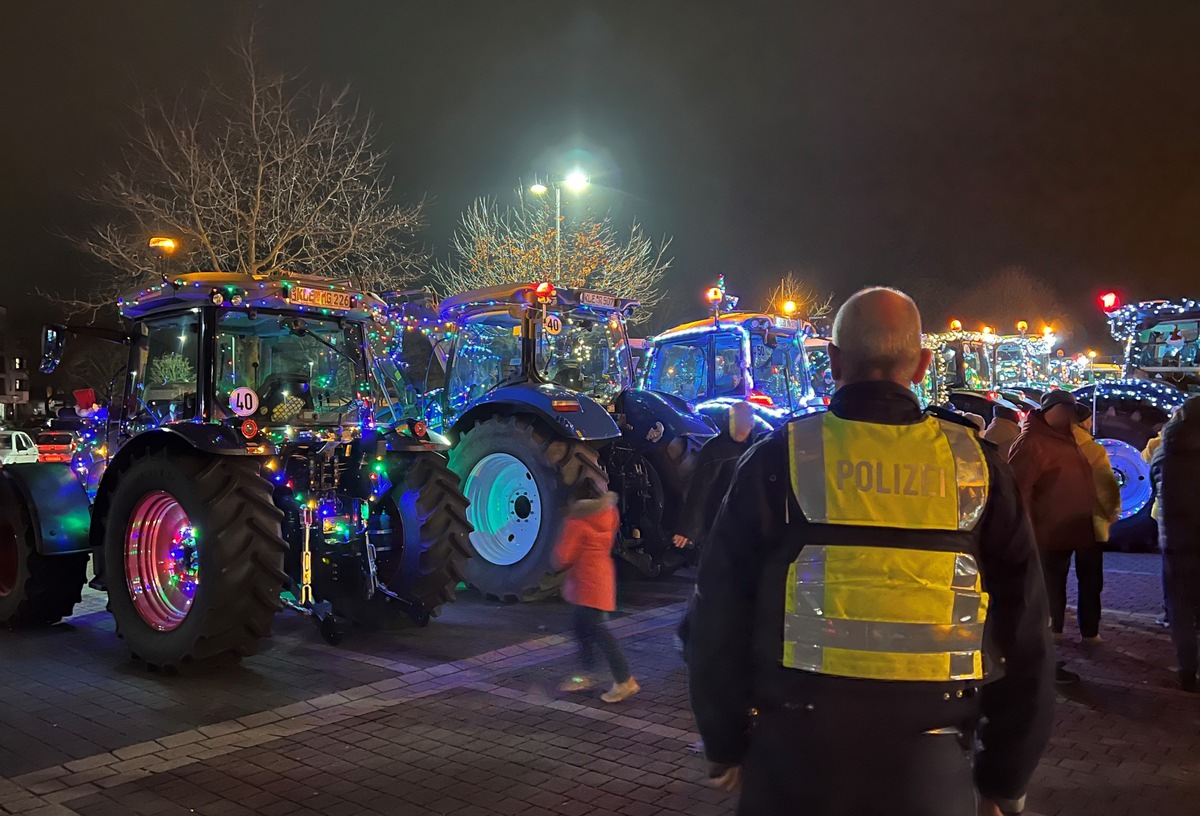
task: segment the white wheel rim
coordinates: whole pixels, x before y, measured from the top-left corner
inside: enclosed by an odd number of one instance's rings
[[[1122,504],[1120,519],[1124,520],[1141,511],[1152,499],[1152,489],[1149,466],[1145,463],[1137,449],[1122,440],[1104,438],[1096,440],[1106,449],[1113,470],[1119,484]]]
[[[504,453],[493,453],[482,458],[472,469],[466,480],[465,493],[469,503],[467,514],[474,530],[470,535],[470,540],[478,556],[497,566],[509,566],[528,556],[536,541],[542,521],[542,507],[540,493],[529,469],[517,457]]]

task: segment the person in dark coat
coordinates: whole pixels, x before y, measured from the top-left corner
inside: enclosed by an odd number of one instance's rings
[[[826,413],[797,418],[758,441],[740,461],[700,560],[689,668],[691,701],[714,786],[740,792],[739,816],[967,816],[1021,812],[1027,785],[1049,740],[1053,719],[1053,652],[1047,625],[1048,607],[1036,544],[1010,469],[990,444],[979,442],[974,427],[947,411],[924,412],[908,384],[921,381],[932,357],[921,347],[920,316],[910,298],[892,289],[869,289],[855,295],[838,311],[830,353],[837,387]],[[985,621],[980,624],[979,592],[989,595]]]
[[[1159,539],[1163,557],[1163,581],[1166,592],[1169,626],[1179,665],[1180,686],[1187,691],[1197,692],[1197,676],[1200,669],[1197,640],[1197,619],[1200,615],[1200,503],[1197,499],[1200,495],[1200,397],[1190,397],[1162,429],[1162,441],[1151,460],[1151,472],[1158,497]]]
[[[718,435],[709,439],[700,450],[689,487],[680,525],[673,539],[675,547],[695,549],[700,542],[703,531],[710,529],[722,499],[731,481],[737,461],[753,445],[755,419],[752,405],[743,401],[730,406],[727,425]]]
[[[706,442],[700,450],[689,488],[679,530],[672,540],[676,547],[689,549],[698,556],[704,533],[709,530],[731,481],[738,460],[753,445],[755,419],[753,407],[743,400],[730,406],[727,427]],[[690,606],[678,627],[677,631],[686,661],[690,636]]]
[[[1073,394],[1063,390],[1050,390],[1042,397],[1041,408],[1028,414],[1023,428],[1010,453],[1009,461],[1030,516],[1041,556],[1050,607],[1050,625],[1057,641],[1063,638],[1068,576],[1073,555],[1079,592],[1078,621],[1083,643],[1090,645],[1098,644],[1103,582],[1103,551],[1095,536],[1094,512],[1098,502],[1092,468],[1076,440],[1073,429],[1077,404]],[[1076,683],[1080,678],[1060,663],[1056,668],[1056,680],[1061,683]]]

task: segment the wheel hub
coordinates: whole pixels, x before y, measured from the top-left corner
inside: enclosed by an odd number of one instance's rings
[[[1149,468],[1142,458],[1139,451],[1128,443],[1115,439],[1098,439],[1097,441],[1106,449],[1114,475],[1119,485],[1122,505],[1119,519],[1124,520],[1140,512],[1152,499],[1152,488]]]
[[[514,565],[530,553],[540,532],[542,517],[542,503],[539,489],[530,471],[522,461],[508,453],[493,453],[482,458],[472,469],[465,482],[464,492],[470,503],[467,512],[468,518],[474,528],[470,540],[478,555],[485,560],[498,566]]]
[[[170,631],[180,627],[190,611],[200,579],[197,532],[177,500],[165,491],[154,491],[140,499],[131,515],[125,539],[124,554],[127,584],[136,612],[149,626],[160,631]]]

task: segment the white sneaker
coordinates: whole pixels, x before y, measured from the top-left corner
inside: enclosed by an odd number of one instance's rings
[[[632,696],[640,691],[640,687],[635,678],[630,677],[626,682],[614,684],[610,690],[601,695],[601,699],[607,703],[618,703]]]

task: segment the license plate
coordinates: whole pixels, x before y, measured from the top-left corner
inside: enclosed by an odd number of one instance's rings
[[[310,307],[341,310],[350,310],[352,306],[352,298],[349,292],[292,286],[289,291],[287,298],[288,303]]]
[[[580,304],[608,308],[615,308],[616,304],[616,300],[615,296],[588,292],[580,292]]]

